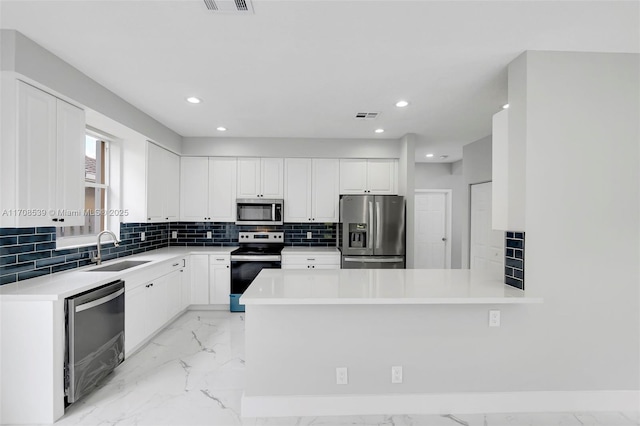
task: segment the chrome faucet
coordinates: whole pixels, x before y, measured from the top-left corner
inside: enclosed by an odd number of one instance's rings
[[[102,261],[101,256],[101,239],[104,234],[110,234],[113,239],[115,248],[116,247],[118,247],[120,242],[119,241],[116,236],[113,232],[108,230],[104,230],[97,235],[97,256],[92,257],[92,261],[96,263],[98,265],[100,265]]]

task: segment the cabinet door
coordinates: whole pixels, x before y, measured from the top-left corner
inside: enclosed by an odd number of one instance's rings
[[[191,271],[191,304],[209,304],[209,255],[192,255],[190,267]]]
[[[312,220],[316,222],[335,223],[339,221],[339,161],[336,159],[314,159],[312,168],[313,174],[312,182],[313,186],[310,192],[312,199]]]
[[[281,158],[263,158],[261,161],[261,191],[260,193],[261,197],[268,198],[282,199],[284,195],[284,160]]]
[[[164,175],[166,172],[164,169],[164,150],[156,145],[151,143],[147,143],[147,220],[156,222],[165,220],[163,214],[163,207],[166,188],[164,188]]]
[[[367,190],[367,160],[361,159],[342,159],[340,162],[340,194],[364,194]]]
[[[85,160],[84,156],[85,148],[85,114],[83,110],[61,100],[57,100],[56,107],[57,136],[56,179],[56,208],[80,212],[75,215],[60,215],[59,222],[63,221],[63,226],[73,226],[84,225],[84,216],[81,212],[84,207],[85,185]]]
[[[367,169],[367,188],[370,194],[394,194],[398,191],[395,188],[396,175],[395,177],[395,160],[382,159],[380,160],[368,160]]]
[[[164,275],[148,283],[148,306],[147,311],[150,325],[149,334],[153,333],[166,323],[169,318],[169,275]]]
[[[311,220],[312,216],[312,206],[311,202],[312,196],[312,163],[311,159],[299,159],[287,158],[285,161],[285,183],[284,206],[284,222],[307,222]]]
[[[180,271],[181,302],[181,309],[186,309],[191,303],[191,290],[190,261],[190,257],[185,257],[187,258],[181,259],[183,266]]]
[[[260,158],[238,158],[237,163],[237,198],[256,198],[261,194],[260,190],[261,166]]]
[[[164,322],[168,321],[175,315],[182,310],[181,301],[181,276],[183,275],[179,270],[175,270],[166,276],[167,309],[167,314]]]
[[[209,304],[221,304],[228,305],[230,302],[230,267],[229,263],[224,264],[222,263],[212,263],[210,273],[210,286],[209,291],[210,297]]]
[[[179,156],[169,151],[164,150],[164,160],[165,168],[163,176],[165,187],[163,194],[163,215],[166,221],[177,221],[179,217],[180,191],[180,160]]]
[[[42,91],[24,83],[18,81],[18,177],[16,197],[16,208],[21,209],[37,210],[47,212],[47,216],[22,216],[17,219],[17,226],[57,225],[53,220],[58,218],[56,214],[50,215],[50,210],[56,208],[56,161],[57,157],[56,148],[56,98]]]
[[[181,164],[180,171],[180,197],[181,203],[180,212],[182,220],[189,221],[201,221],[208,220],[208,191],[209,179],[208,175],[209,161],[207,157],[182,157],[180,160]]]
[[[208,209],[211,220],[215,222],[235,222],[236,218],[236,196],[237,158],[209,158],[209,204]]]
[[[147,337],[150,332],[148,323],[147,300],[148,289],[144,284],[129,291],[125,291],[125,353],[128,354]]]

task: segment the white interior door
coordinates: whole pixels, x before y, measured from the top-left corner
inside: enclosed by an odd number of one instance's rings
[[[471,185],[471,216],[470,239],[470,269],[487,272],[492,278],[502,280],[504,276],[504,232],[500,231],[496,231],[492,229],[492,182],[487,183]]]
[[[448,204],[449,193],[443,191],[433,192],[416,193],[415,200],[415,234],[414,267],[420,269],[450,269],[450,214]]]

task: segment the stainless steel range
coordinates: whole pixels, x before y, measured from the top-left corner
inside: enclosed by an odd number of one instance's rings
[[[239,232],[239,248],[231,252],[231,283],[230,310],[233,312],[244,312],[244,305],[240,305],[238,301],[240,297],[263,268],[281,269],[281,251],[284,245],[284,232]]]

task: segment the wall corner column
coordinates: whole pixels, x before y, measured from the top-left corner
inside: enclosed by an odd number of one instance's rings
[[[406,268],[411,269],[414,267],[414,229],[415,219],[414,215],[415,187],[415,155],[416,135],[411,133],[404,136],[400,139],[400,148],[398,174],[398,189],[399,195],[404,195],[406,202]]]

